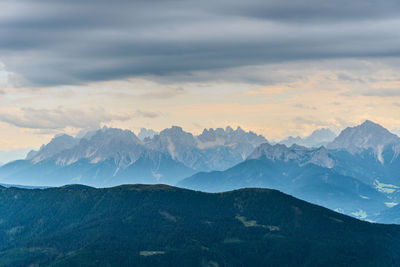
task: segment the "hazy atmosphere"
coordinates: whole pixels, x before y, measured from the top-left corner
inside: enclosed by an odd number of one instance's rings
[[[108,1],[1,1],[0,18],[0,132],[0,150],[39,146],[58,133],[75,134],[82,130],[98,128],[105,125],[138,131],[141,127],[151,128],[159,131],[172,125],[182,126],[186,131],[198,133],[204,128],[214,127],[237,126],[262,134],[268,139],[277,140],[290,135],[306,136],[318,128],[330,128],[337,132],[348,126],[362,123],[366,118],[375,121],[396,133],[400,127],[400,66],[399,62],[400,50],[400,5],[398,1],[339,1],[329,2],[313,1],[251,1],[232,3],[225,1],[136,1],[115,0],[111,6]]]
[[[0,266],[181,266],[256,266],[400,266],[400,0],[354,0],[212,0],[0,0]]]

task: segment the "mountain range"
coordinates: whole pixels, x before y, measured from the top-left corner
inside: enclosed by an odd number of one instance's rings
[[[396,206],[400,201],[400,138],[374,122],[368,120],[360,125],[344,129],[341,133],[325,146],[316,147],[311,145],[307,147],[296,144],[289,146],[282,144],[271,145],[264,137],[251,132],[247,132],[239,127],[235,130],[230,127],[204,130],[201,134],[196,136],[175,125],[158,133],[143,129],[140,139],[131,131],[105,127],[78,137],[66,135],[58,135],[37,151],[31,151],[25,159],[8,163],[0,168],[0,183],[36,186],[59,186],[67,184],[76,183],[99,187],[138,183],[153,184],[160,183],[209,192],[220,192],[249,187],[257,187],[277,189],[305,200],[361,219],[387,223],[398,222],[400,218],[400,208]],[[323,140],[316,137],[330,135],[327,129],[316,131],[309,140]]]
[[[274,190],[262,189],[247,189],[215,194],[197,192],[164,185],[127,185],[110,188],[98,189],[80,185],[70,185],[58,188],[38,189],[0,188],[0,266],[7,266],[398,266],[400,262],[400,226],[375,224],[361,221],[303,201]]]
[[[365,219],[372,219],[381,211],[387,209],[386,203],[393,202],[387,195],[364,183],[359,179],[341,174],[333,168],[335,160],[324,147],[316,149],[311,149],[294,145],[289,148],[283,145],[273,145],[265,144],[260,147],[245,161],[225,171],[201,172],[179,182],[177,186],[208,192],[220,192],[249,187],[272,188],[295,196],[310,202],[318,204],[343,213]]]
[[[96,131],[92,131],[79,138],[66,135],[59,135],[53,138],[48,144],[44,145],[37,151],[30,151],[25,160],[20,160],[9,163],[0,168],[0,181],[5,183],[29,185],[58,186],[73,183],[79,183],[99,187],[110,186],[128,183],[157,183],[174,184],[180,180],[198,171],[219,170],[228,168],[244,160],[260,143],[268,142],[265,138],[252,132],[246,132],[239,127],[235,131],[231,127],[214,129],[206,129],[199,136],[195,136],[179,127],[174,126],[157,134],[148,130],[142,130],[141,133],[151,133],[142,139],[138,138],[132,131],[104,127]]]
[[[399,150],[400,138],[372,121],[367,121],[358,126],[346,128],[326,147],[308,148],[297,145],[292,146],[263,144],[256,148],[245,161],[225,171],[203,172],[198,173],[179,182],[177,186],[210,192],[219,192],[248,187],[256,187],[273,188],[317,204],[363,219],[389,223],[399,221],[400,215],[400,209],[395,207],[400,201],[400,163]],[[399,210],[399,212],[389,212],[389,210]]]

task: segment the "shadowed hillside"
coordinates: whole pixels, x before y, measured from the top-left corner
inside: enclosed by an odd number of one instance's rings
[[[77,185],[58,188],[36,189],[0,188],[0,266],[27,266],[31,264],[63,266],[79,265],[92,266],[106,265],[125,266],[147,265],[182,266],[233,266],[237,265],[286,266],[347,265],[356,266],[392,266],[400,264],[400,226],[372,224],[360,221],[315,205],[297,199],[274,190],[260,189],[247,189],[217,194],[203,193],[162,185],[128,185],[105,189],[98,189]]]

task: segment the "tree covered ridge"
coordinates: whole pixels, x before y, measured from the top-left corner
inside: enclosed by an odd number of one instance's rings
[[[126,185],[110,188],[99,189],[78,185],[71,185],[58,188],[34,189],[0,188],[0,264],[5,266],[50,265],[60,266],[67,265],[101,266],[158,265],[210,266],[261,265],[265,266],[288,265],[314,266],[323,265],[377,266],[394,266],[400,264],[400,226],[373,224],[361,221],[300,200],[275,190],[253,188],[213,194],[199,192],[163,185]]]

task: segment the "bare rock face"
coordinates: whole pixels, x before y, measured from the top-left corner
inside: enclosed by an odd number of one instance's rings
[[[43,145],[39,151],[31,151],[24,161],[14,163],[5,167],[0,175],[4,180],[24,184],[30,184],[40,180],[42,185],[55,185],[78,182],[96,186],[114,185],[124,183],[163,183],[174,184],[179,180],[199,171],[224,170],[242,162],[260,144],[268,141],[265,138],[252,132],[245,131],[239,127],[235,130],[230,127],[204,130],[202,134],[197,136],[185,131],[181,127],[173,126],[162,131],[158,134],[151,130],[141,130],[139,138],[132,131],[105,127],[76,136],[62,135],[54,137],[50,143]],[[44,177],[57,177],[53,179],[43,181]]]
[[[79,140],[74,138],[74,137],[64,134],[62,135],[56,136],[47,144],[42,146],[39,151],[32,151],[28,153],[27,158],[28,159],[36,163],[45,160],[54,156],[67,149],[69,149],[73,147],[79,143]]]
[[[301,166],[311,163],[323,167],[330,168],[334,167],[335,162],[333,158],[329,154],[328,150],[324,147],[316,148],[308,148],[301,146],[297,145],[293,145],[289,147],[279,144],[273,145],[267,144],[263,144],[258,147],[247,159],[260,159],[265,158],[274,161],[282,161],[287,162],[292,161],[297,163]]]
[[[349,127],[343,130],[337,138],[332,142],[328,146],[329,149],[342,150],[346,150],[353,154],[359,153],[367,149],[372,149],[377,159],[382,163],[385,163],[382,154],[383,150],[389,146],[393,149],[397,149],[400,144],[400,138],[396,135],[392,133],[380,125],[368,120],[362,124],[358,126],[353,127]]]

